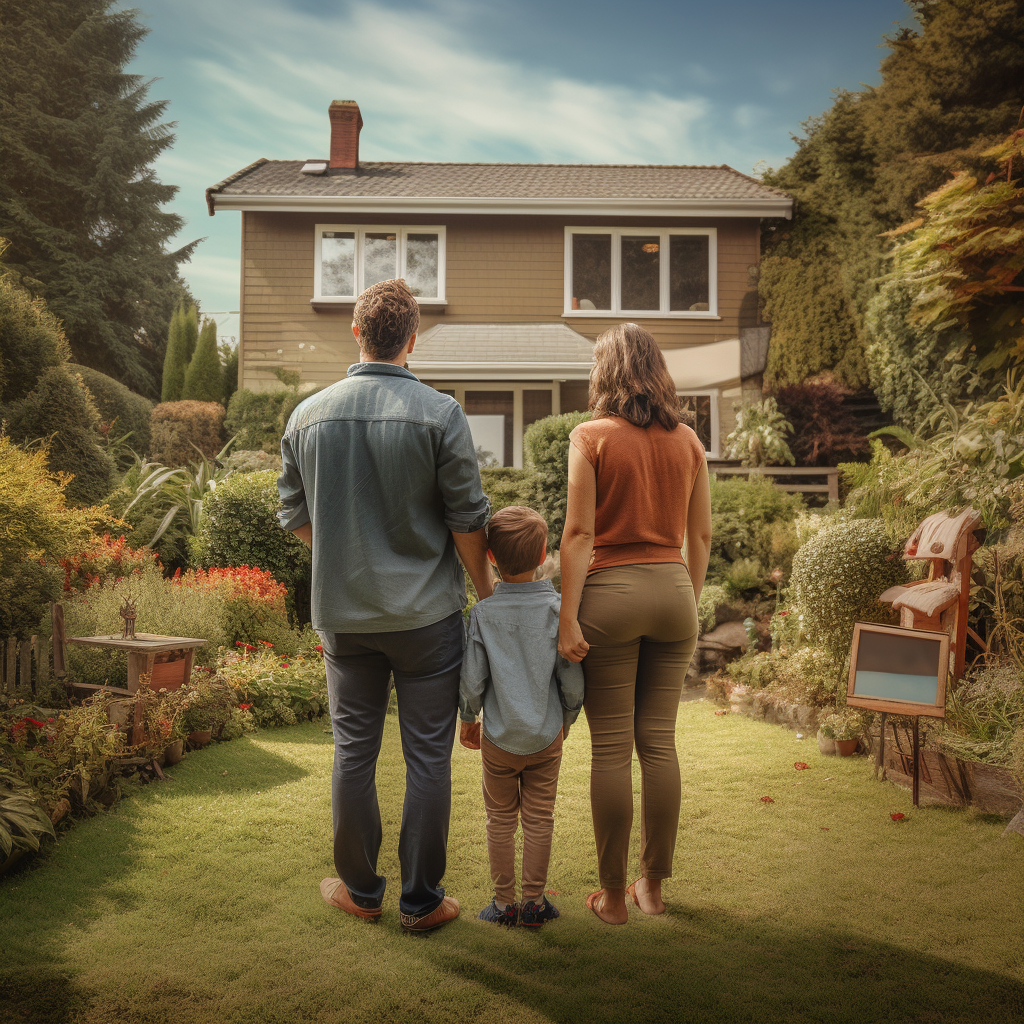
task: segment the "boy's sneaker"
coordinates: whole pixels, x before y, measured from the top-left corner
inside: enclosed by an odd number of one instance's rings
[[[540,927],[547,921],[560,916],[558,909],[548,901],[545,895],[540,904],[532,901],[523,904],[520,914],[520,925],[527,927]]]
[[[479,913],[479,919],[485,921],[508,927],[514,927],[517,923],[519,915],[519,905],[514,902],[501,908],[493,898],[491,903]]]

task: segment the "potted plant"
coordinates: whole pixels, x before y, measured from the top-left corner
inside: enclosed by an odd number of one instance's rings
[[[849,756],[856,752],[864,727],[864,723],[861,715],[852,709],[842,708],[825,717],[821,724],[821,733],[825,739],[830,739],[834,741],[836,753],[842,756]]]
[[[825,734],[823,727],[819,727],[817,733],[817,741],[819,750],[823,755],[832,756],[836,755],[836,746],[835,739]]]
[[[183,713],[183,727],[190,747],[203,747],[211,741],[214,731],[219,731],[230,716],[234,706],[234,696],[229,687],[216,678],[196,678],[185,688],[185,709]]]

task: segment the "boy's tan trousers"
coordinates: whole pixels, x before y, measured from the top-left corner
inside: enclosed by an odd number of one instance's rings
[[[554,819],[554,807],[564,738],[560,734],[545,750],[529,755],[516,755],[503,750],[481,735],[483,794],[487,817],[487,845],[496,902],[502,907],[515,902],[515,836],[521,815],[523,829],[522,902],[540,902],[543,897],[550,857]]]

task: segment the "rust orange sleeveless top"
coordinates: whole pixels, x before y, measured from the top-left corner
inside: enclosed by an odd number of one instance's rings
[[[571,432],[570,440],[596,469],[596,505],[594,551],[588,572],[619,565],[672,562],[686,564],[682,554],[690,494],[705,457],[704,447],[692,429],[683,423],[670,432],[656,423],[644,429],[614,415],[582,423]]]

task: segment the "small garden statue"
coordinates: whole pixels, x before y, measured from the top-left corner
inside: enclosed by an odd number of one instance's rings
[[[122,638],[127,640],[135,638],[135,626],[137,614],[137,607],[135,602],[131,600],[130,595],[125,598],[119,610],[120,615],[124,621]]]

